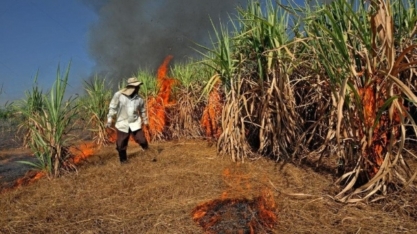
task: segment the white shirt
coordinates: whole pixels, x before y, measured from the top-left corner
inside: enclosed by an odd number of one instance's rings
[[[110,124],[112,121],[112,117],[117,113],[117,117],[115,127],[120,131],[128,133],[130,128],[131,131],[135,131],[141,129],[142,123],[148,124],[148,120],[146,110],[146,106],[144,100],[140,96],[136,94],[132,98],[125,95],[119,91],[114,94],[109,106],[108,121]]]

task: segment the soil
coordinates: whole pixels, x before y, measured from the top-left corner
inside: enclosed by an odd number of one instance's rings
[[[377,203],[342,204],[332,198],[340,188],[334,184],[334,178],[327,173],[314,171],[311,167],[282,162],[277,162],[261,158],[257,160],[240,163],[232,162],[229,156],[217,155],[215,147],[202,140],[181,140],[166,142],[152,142],[150,151],[143,151],[135,143],[130,143],[128,151],[129,163],[120,165],[113,144],[96,150],[93,155],[77,166],[77,171],[69,172],[56,179],[42,178],[31,184],[8,190],[0,194],[0,233],[210,233],[193,218],[194,211],[203,204],[218,204],[222,201],[252,201],[262,195],[261,191],[268,191],[274,201],[269,206],[276,217],[276,222],[269,221],[269,227],[258,229],[256,233],[417,233],[417,224],[413,215],[415,211],[415,203],[405,203],[400,200],[387,200]],[[25,176],[29,168],[25,165],[16,162],[20,160],[34,160],[29,151],[11,143],[10,147],[0,149],[0,178],[2,188],[10,187],[16,179]],[[223,226],[210,229],[218,231],[212,233],[250,233],[250,229],[239,228],[226,217],[222,217],[220,222]],[[252,219],[260,219],[259,214],[252,206],[245,206],[252,211]],[[227,207],[237,208],[229,203]],[[219,215],[212,210],[211,215]]]

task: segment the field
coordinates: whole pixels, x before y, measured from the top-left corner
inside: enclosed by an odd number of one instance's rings
[[[350,205],[336,202],[331,197],[337,189],[333,182],[333,178],[328,175],[314,171],[310,168],[262,159],[240,163],[231,162],[230,157],[221,157],[216,154],[216,148],[202,140],[189,140],[152,143],[151,150],[144,152],[132,142],[128,151],[129,163],[125,165],[119,164],[113,145],[107,146],[95,151],[94,155],[88,158],[79,165],[77,171],[65,174],[53,180],[42,178],[30,184],[4,192],[0,195],[0,208],[2,212],[0,219],[0,233],[204,233],[203,228],[193,221],[193,210],[200,204],[220,199],[252,199],[260,195],[261,190],[268,190],[275,203],[274,213],[278,219],[269,233],[415,233],[417,229],[416,221],[405,212],[411,207],[399,208],[388,203],[372,204],[359,203]],[[8,173],[15,172],[2,170],[9,164],[11,154],[19,155],[20,148],[2,150],[0,171],[3,186]],[[225,216],[217,233],[237,233],[238,229],[245,230],[243,226],[239,227],[236,218]],[[258,233],[267,233],[267,230],[259,229]]]
[[[174,55],[167,55],[156,72],[139,71],[135,76],[143,84],[137,93],[145,99],[149,124],[144,122],[145,137],[151,141],[150,150],[143,151],[132,142],[128,151],[129,164],[119,164],[114,144],[114,132],[105,126],[110,123],[107,115],[113,91],[127,86],[121,76],[118,84],[112,84],[103,77],[94,77],[84,83],[84,96],[65,99],[70,66],[62,74],[58,66],[56,81],[46,93],[35,83],[22,102],[0,109],[0,233],[279,233],[417,233],[417,204],[416,193],[417,167],[416,140],[417,74],[417,1],[357,1],[336,0],[329,4],[304,4],[305,8],[293,5],[284,6],[271,0],[264,6],[253,0],[238,12],[233,33],[223,24],[215,32],[212,48],[201,48],[204,60],[181,64],[169,64]],[[16,162],[22,160],[35,162],[43,172],[29,171],[28,165]],[[24,142],[31,150],[21,148]]]

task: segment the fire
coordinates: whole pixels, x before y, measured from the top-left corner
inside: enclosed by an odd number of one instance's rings
[[[250,176],[226,169],[223,173],[224,178],[231,187],[229,190],[222,193],[221,198],[212,200],[198,205],[191,212],[193,220],[203,228],[204,232],[209,234],[213,233],[265,233],[272,230],[276,226],[278,218],[276,212],[277,208],[272,192],[267,188],[260,189],[252,187],[249,182]],[[256,192],[257,196],[253,196]]]
[[[0,189],[0,194],[3,193],[8,192],[14,189],[16,189],[23,186],[31,184],[43,177],[47,175],[46,174],[44,171],[28,171],[23,177],[18,179],[14,182],[12,186]]]
[[[161,66],[158,68],[157,75],[157,83],[158,91],[157,95],[153,97],[149,97],[147,101],[147,107],[149,123],[149,128],[145,128],[145,136],[149,142],[154,137],[161,136],[167,123],[166,109],[176,103],[171,100],[170,99],[173,86],[177,83],[177,80],[173,78],[169,78],[167,75],[168,71],[168,63],[172,60],[173,56],[169,55],[165,59]]]
[[[162,134],[167,121],[166,114],[166,108],[174,104],[170,98],[173,85],[177,83],[176,79],[167,76],[169,62],[173,59],[172,55],[166,57],[163,63],[159,68],[157,74],[157,78],[158,92],[156,97],[151,97],[147,100],[147,104],[149,123],[149,128],[144,129],[146,138],[149,140],[153,137]],[[66,163],[73,163],[75,166],[95,153],[96,144],[92,142],[82,142],[79,146],[70,148],[69,153],[74,156]],[[29,171],[24,177],[17,180],[12,188],[16,188],[25,185],[30,184],[46,175],[46,172],[41,172]],[[113,143],[117,140],[117,133],[115,129],[106,129],[108,140]],[[133,141],[132,136],[129,140]]]
[[[72,155],[74,155],[74,158],[73,156],[72,160],[74,164],[78,164],[83,160],[93,155],[94,154],[96,145],[92,142],[83,142],[77,147],[73,147],[69,150]]]
[[[209,96],[207,105],[204,110],[201,120],[201,125],[205,132],[207,137],[217,139],[220,137],[222,131],[219,125],[219,119],[222,113],[223,101],[220,90],[220,80],[218,80],[213,88],[210,93]]]
[[[148,116],[149,124],[149,128],[144,129],[145,131],[145,135],[148,141],[149,141],[151,140],[151,136],[157,136],[161,134],[166,124],[166,119],[165,106],[162,100],[162,99],[157,96],[158,97],[149,97],[147,103]]]
[[[367,129],[373,130],[372,138],[368,139],[368,143],[363,152],[367,158],[366,167],[368,173],[371,178],[377,173],[384,160],[388,148],[389,140],[389,133],[390,125],[394,130],[394,134],[399,135],[398,127],[400,122],[399,113],[394,111],[392,121],[391,122],[387,113],[382,113],[374,127],[374,124],[376,120],[378,111],[384,104],[384,95],[376,95],[376,93],[373,86],[367,86],[358,90],[358,92],[362,101],[364,117],[364,124]],[[361,132],[361,138],[368,133]],[[377,79],[376,82],[381,83],[381,79]]]
[[[70,165],[67,163],[71,163],[75,165],[76,165],[80,163],[87,158],[91,156],[95,153],[97,145],[93,142],[83,142],[78,146],[74,146],[69,148],[69,152],[72,156],[69,160],[68,162],[64,163],[64,165]],[[19,188],[19,187],[31,184],[36,181],[46,176],[48,174],[44,171],[36,171],[30,170],[21,178],[17,179],[14,183],[10,188],[1,190],[1,192],[6,192],[13,189]]]
[[[107,139],[109,143],[115,143],[117,139],[117,130],[113,128],[106,128],[106,133]],[[130,136],[129,141],[133,142],[134,140],[133,136]]]
[[[25,176],[21,178],[20,178],[16,181],[12,187],[12,188],[16,188],[20,187],[24,185],[28,185],[31,184],[36,181],[45,176],[46,176],[46,173],[42,171],[38,172],[32,171],[28,171]]]
[[[174,56],[170,55],[165,58],[165,59],[163,63],[158,69],[157,76],[158,88],[159,88],[157,96],[161,98],[162,99],[162,103],[166,106],[175,103],[170,103],[169,99],[170,99],[172,88],[173,85],[176,84],[177,80],[173,78],[169,78],[167,75],[169,61],[170,62]]]
[[[116,142],[117,137],[116,130],[108,128],[106,128],[106,132],[107,136],[109,142],[114,143]]]

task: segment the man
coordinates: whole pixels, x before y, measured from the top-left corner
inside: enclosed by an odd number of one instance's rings
[[[132,135],[134,140],[144,149],[148,149],[148,143],[142,130],[142,123],[148,126],[148,121],[145,102],[138,94],[139,88],[143,83],[139,81],[134,77],[127,79],[127,86],[123,89],[115,93],[110,103],[107,123],[106,127],[111,127],[114,115],[118,114],[115,125],[117,131],[116,148],[118,152],[120,161],[122,163],[127,163],[127,152],[126,152],[130,135]]]

